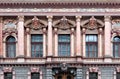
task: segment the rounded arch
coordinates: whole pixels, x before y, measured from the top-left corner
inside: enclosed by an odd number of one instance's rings
[[[3,38],[3,42],[6,42],[6,39],[10,36],[14,37],[16,42],[18,41],[16,34],[14,34],[8,35],[10,34],[4,36],[6,37]]]
[[[111,41],[112,43],[115,37],[120,36],[120,35],[119,35],[115,33],[113,33],[111,39]]]

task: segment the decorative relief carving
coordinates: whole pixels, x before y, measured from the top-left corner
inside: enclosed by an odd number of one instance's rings
[[[98,72],[99,70],[99,68],[97,67],[90,67],[89,70],[89,72]]]
[[[112,31],[112,34],[120,35],[120,29],[112,29],[111,33]]]
[[[4,67],[3,70],[5,72],[12,72],[12,67]]]
[[[85,20],[81,22],[81,26],[90,30],[93,30],[99,28],[104,27],[104,22],[100,21],[102,20],[97,19],[93,16],[89,19]]]
[[[38,19],[35,15],[34,17],[31,21],[31,19],[26,21],[24,26],[28,28],[30,28],[36,30],[43,29],[41,28],[47,27],[47,21],[42,20]]]
[[[31,72],[39,72],[39,68],[37,67],[31,67]]]
[[[66,30],[72,27],[75,27],[75,22],[66,18],[67,17],[63,16],[62,19],[54,21],[53,23],[53,27],[57,27],[59,29]]]
[[[119,72],[120,72],[120,67],[116,67],[116,71]]]
[[[12,19],[6,19],[5,21],[4,19],[3,26],[3,37],[7,35],[17,35],[17,31],[18,33],[17,28],[17,21]]]
[[[120,19],[115,19],[113,20],[112,21],[112,26],[120,26]]]

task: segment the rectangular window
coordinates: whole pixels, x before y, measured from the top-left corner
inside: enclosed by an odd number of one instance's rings
[[[12,72],[7,72],[5,73],[4,74],[4,79],[12,79]]]
[[[117,72],[116,77],[116,79],[120,79],[120,72]]]
[[[86,35],[86,57],[98,57],[98,39],[97,35]]]
[[[96,72],[90,72],[89,75],[89,79],[98,79],[98,73]]]
[[[31,73],[31,79],[39,79],[40,76],[39,73]]]
[[[68,34],[59,34],[58,37],[58,56],[70,56],[70,35]]]
[[[33,34],[35,35],[31,35],[31,50],[32,54],[30,55],[33,57],[42,57],[43,55],[43,35],[37,34]]]

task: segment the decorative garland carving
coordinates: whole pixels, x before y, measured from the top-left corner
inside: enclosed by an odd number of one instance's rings
[[[63,16],[62,19],[54,21],[53,23],[53,27],[57,27],[59,29],[66,30],[72,27],[75,27],[75,22],[66,18],[67,17]]]
[[[88,29],[93,30],[99,28],[104,27],[104,22],[100,21],[102,20],[97,19],[93,16],[89,19],[85,20],[81,22],[81,26]]]

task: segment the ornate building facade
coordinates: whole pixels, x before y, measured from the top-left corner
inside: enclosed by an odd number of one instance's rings
[[[70,1],[68,0],[63,0],[62,2],[59,0],[33,0],[35,1],[29,0],[0,0],[0,79],[120,79],[120,0],[83,0],[85,1],[79,0]]]

